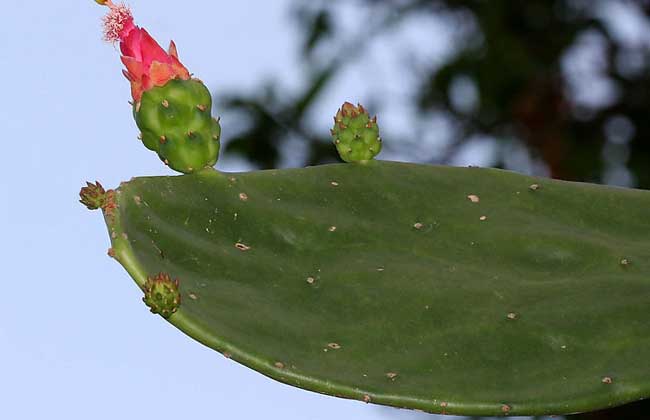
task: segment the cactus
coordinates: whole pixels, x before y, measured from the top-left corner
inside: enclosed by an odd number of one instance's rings
[[[216,163],[219,151],[220,127],[218,121],[211,117],[212,100],[209,91],[199,80],[172,80],[160,87],[155,87],[143,93],[141,101],[134,105],[134,117],[141,132],[142,141],[147,148],[157,152],[160,158],[173,169],[186,174],[207,166],[212,166]]]
[[[121,60],[126,68],[123,73],[130,83],[133,100],[133,109],[135,121],[141,132],[139,137],[147,148],[156,152],[161,160],[175,170],[185,173],[190,173],[216,163],[219,151],[221,131],[218,120],[211,118],[212,99],[209,91],[199,79],[191,79],[189,72],[179,60],[176,46],[172,40],[167,51],[164,51],[145,29],[136,26],[130,9],[124,5],[114,5],[111,0],[95,0],[100,4],[109,7],[109,12],[104,19],[104,38],[110,42],[120,42]]]
[[[436,413],[471,415],[540,415],[588,411],[650,396],[650,325],[647,321],[650,291],[650,220],[650,192],[538,179],[494,169],[456,168],[373,161],[365,165],[337,164],[306,168],[229,174],[207,169],[185,176],[136,178],[122,185],[115,195],[117,209],[106,217],[114,255],[143,289],[149,276],[162,271],[179,278],[183,304],[168,320],[190,336],[233,359],[279,381],[326,394]]]
[[[347,162],[361,162],[371,160],[381,151],[382,145],[382,141],[379,135],[376,116],[372,119],[360,103],[357,107],[346,101],[341,107],[334,118],[334,126],[331,132],[334,143],[341,158]]]
[[[211,96],[200,81],[193,79],[179,60],[174,43],[165,53],[144,29],[135,26],[129,9],[106,0],[95,0],[111,9],[105,20],[105,39],[119,43],[134,102],[134,115],[144,143],[184,176],[135,178],[108,192],[98,182],[82,188],[79,200],[90,209],[102,209],[111,239],[109,255],[119,261],[142,289],[145,305],[193,338],[235,360],[281,382],[330,395],[436,413],[471,415],[545,415],[593,410],[650,397],[650,325],[647,321],[650,291],[650,192],[538,179],[494,169],[438,167],[371,160],[382,150],[378,126],[361,105],[344,104],[336,115],[332,136],[342,159],[360,164],[337,164],[298,169],[229,174],[210,169],[218,157],[220,127],[210,116]]]

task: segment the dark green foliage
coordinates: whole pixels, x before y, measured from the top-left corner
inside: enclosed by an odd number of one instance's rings
[[[334,126],[331,132],[333,141],[341,158],[347,162],[360,162],[373,159],[381,151],[382,145],[382,141],[379,135],[379,131],[376,117],[371,119],[368,113],[361,105],[355,106],[347,101],[338,111],[334,119]]]
[[[137,178],[122,185],[116,194],[117,210],[106,216],[115,257],[143,289],[150,275],[162,272],[179,279],[183,305],[168,320],[193,338],[274,379],[318,392],[380,404],[465,415],[543,415],[595,410],[650,396],[650,299],[650,242],[650,192],[532,178],[501,170],[441,167],[372,161],[365,165],[335,164],[301,169],[229,174],[208,169],[186,176]]]
[[[160,87],[152,88],[144,93],[140,102],[134,105],[134,117],[140,130],[143,143],[148,149],[156,151],[163,162],[179,172],[190,173],[215,164],[219,153],[221,128],[218,121],[211,116],[212,100],[209,92],[200,80],[185,80],[175,79]]]
[[[313,165],[326,162],[330,163],[338,160],[336,150],[331,147],[326,131],[313,131],[313,125],[306,120],[306,116],[336,73],[337,63],[333,63],[326,68],[314,74],[303,91],[287,100],[287,93],[283,88],[280,92],[273,86],[259,88],[259,97],[253,98],[225,97],[222,106],[230,110],[247,114],[243,121],[249,120],[253,122],[246,129],[230,138],[225,148],[226,153],[238,154],[247,157],[259,167],[264,169],[277,168],[282,155],[280,147],[286,140],[288,135],[295,135],[308,141],[306,164]]]

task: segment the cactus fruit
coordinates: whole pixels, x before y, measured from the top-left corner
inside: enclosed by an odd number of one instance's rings
[[[382,143],[379,133],[376,116],[371,119],[368,113],[362,105],[355,106],[347,101],[341,107],[334,118],[335,123],[331,133],[334,143],[341,158],[347,162],[359,162],[371,160],[381,151]]]
[[[540,179],[494,169],[440,167],[379,161],[369,165],[338,164],[296,169],[227,174],[209,168],[185,176],[136,178],[120,186],[115,196],[117,207],[107,221],[114,255],[143,289],[150,273],[164,272],[182,279],[183,304],[168,321],[197,340],[239,362],[280,381],[314,391],[368,402],[458,415],[546,415],[588,411],[650,397],[650,256],[650,192]]]
[[[81,188],[79,195],[80,195],[80,203],[84,204],[89,210],[96,210],[103,207],[106,202],[106,192],[101,184],[97,180],[95,184],[87,182],[85,187]]]
[[[189,71],[179,60],[176,45],[171,41],[168,51],[164,51],[146,30],[135,25],[130,9],[122,4],[116,5],[110,0],[102,0],[97,2],[108,7],[110,11],[104,19],[104,37],[108,42],[120,42],[121,60],[127,69],[122,72],[131,84],[135,120],[141,131],[141,137],[145,147],[157,152],[161,160],[177,171],[187,173],[215,164],[218,158],[220,130],[219,122],[211,118],[212,99],[209,91],[199,79],[191,79]]]
[[[143,302],[149,307],[151,312],[155,314],[159,314],[165,318],[168,318],[179,309],[181,298],[179,287],[179,283],[178,279],[174,280],[166,273],[162,272],[153,277],[148,277],[144,285],[144,293]]]
[[[153,88],[144,92],[140,101],[134,105],[134,117],[141,132],[142,141],[147,148],[157,152],[160,158],[173,169],[184,173],[188,173],[216,164],[220,145],[219,141],[221,129],[218,121],[211,117],[212,100],[210,93],[203,83],[197,80],[170,80],[163,86]]]

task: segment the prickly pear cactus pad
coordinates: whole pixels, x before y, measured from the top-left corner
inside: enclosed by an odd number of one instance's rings
[[[537,179],[499,170],[440,167],[373,161],[364,165],[340,164],[306,168],[229,174],[207,169],[184,176],[136,178],[119,187],[105,215],[112,242],[111,253],[144,289],[148,278],[164,272],[179,282],[181,306],[167,320],[198,341],[274,379],[317,392],[374,403],[441,413],[471,415],[540,415],[590,411],[650,396],[650,192]]]

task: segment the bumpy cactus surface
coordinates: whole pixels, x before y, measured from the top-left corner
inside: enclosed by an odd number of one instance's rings
[[[141,132],[142,141],[148,149],[156,151],[161,159],[173,169],[186,174],[215,164],[219,154],[221,128],[217,120],[211,117],[212,99],[209,91],[202,82],[195,80],[176,80],[168,81],[164,86],[156,87],[144,92],[140,101],[134,105],[134,117]]]
[[[317,392],[369,402],[424,410],[429,412],[470,415],[539,415],[589,411],[650,396],[650,239],[650,192],[538,179],[500,170],[440,167],[373,161],[365,165],[339,164],[307,168],[230,174],[208,169],[184,176],[137,178],[122,185],[114,195],[114,210],[105,215],[112,242],[112,254],[144,290],[148,278],[162,272],[180,280],[181,305],[167,320],[187,334],[231,358],[277,380]]]
[[[151,312],[167,318],[176,312],[181,302],[181,297],[179,289],[179,283],[178,279],[172,280],[170,276],[166,273],[159,273],[152,277],[148,277],[143,287],[145,295],[143,298],[144,303],[149,307]]]
[[[355,106],[347,101],[339,110],[334,118],[334,126],[331,132],[334,143],[341,158],[347,162],[358,162],[367,161],[374,158],[381,151],[382,145],[382,141],[379,135],[379,130],[376,117],[371,118],[362,105]]]

